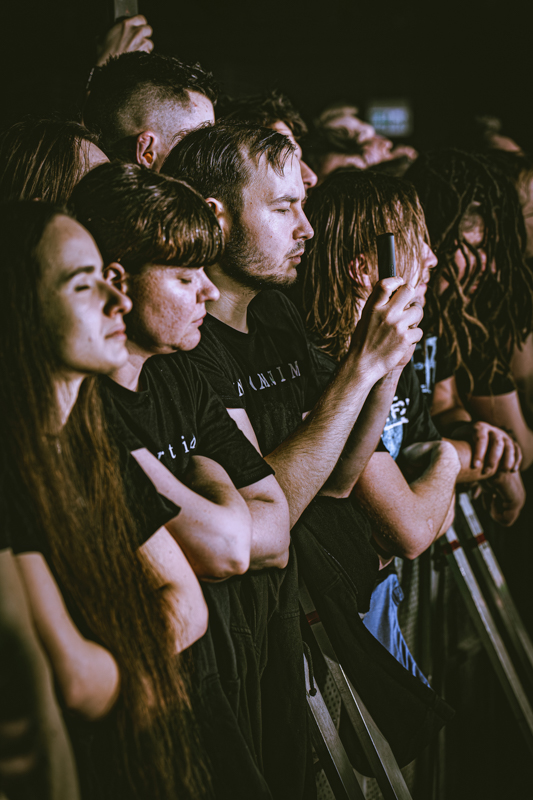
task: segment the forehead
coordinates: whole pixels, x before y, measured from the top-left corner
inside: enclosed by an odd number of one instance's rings
[[[251,177],[243,190],[243,197],[245,202],[263,201],[267,203],[281,197],[290,197],[296,199],[302,199],[305,195],[301,174],[300,164],[296,154],[289,154],[282,171],[278,173],[272,167],[264,156],[260,158],[258,163],[252,165]]]
[[[92,237],[84,227],[74,220],[63,215],[57,215],[47,226],[37,249],[37,254],[43,269],[43,275],[59,275],[67,270],[81,266],[101,266],[102,260],[97,247]]]
[[[296,154],[301,160],[302,152],[301,148],[296,140],[292,131],[287,124],[280,120],[278,120],[270,126],[272,129],[277,131],[287,137],[291,142],[296,149]]]
[[[485,230],[485,224],[479,203],[473,203],[466,211],[461,220],[459,230],[460,235],[467,240],[470,244],[475,245],[481,244],[484,238]]]

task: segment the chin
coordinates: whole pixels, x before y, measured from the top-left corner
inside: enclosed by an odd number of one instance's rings
[[[183,340],[182,340],[177,348],[182,351],[189,351],[195,348],[199,343],[201,339],[201,333],[198,329],[195,333],[188,336]]]

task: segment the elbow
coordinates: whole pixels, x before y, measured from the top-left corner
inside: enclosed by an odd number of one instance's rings
[[[287,547],[280,555],[275,558],[271,566],[275,567],[279,569],[283,569],[288,566],[289,558],[289,548]]]
[[[91,722],[96,721],[104,717],[110,711],[116,700],[118,695],[118,674],[117,681],[112,690],[102,695],[102,692],[94,692],[95,687],[80,677],[75,677],[69,680],[67,685],[62,686],[62,692],[66,708],[70,711],[78,715]]]
[[[225,580],[238,575],[242,575],[246,573],[250,566],[250,548],[236,548],[231,552],[225,553],[223,557],[214,558],[211,556],[204,564],[200,578],[209,581],[218,581]]]

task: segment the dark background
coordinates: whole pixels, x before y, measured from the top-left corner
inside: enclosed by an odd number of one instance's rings
[[[414,134],[411,141],[422,148],[440,143],[449,129],[468,114],[489,112],[503,118],[505,133],[517,139],[526,150],[533,151],[533,6],[528,2],[467,2],[423,3],[417,0],[394,2],[271,0],[246,4],[242,0],[208,1],[140,0],[140,10],[153,26],[156,52],[175,54],[186,60],[196,60],[213,71],[227,93],[238,94],[276,87],[287,93],[309,121],[328,102],[341,99],[358,102],[363,112],[369,99],[409,98],[414,108]],[[38,3],[20,1],[3,12],[4,28],[0,90],[4,121],[9,122],[26,112],[47,113],[54,110],[72,114],[94,56],[95,37],[105,29],[109,10],[104,0],[56,0]]]

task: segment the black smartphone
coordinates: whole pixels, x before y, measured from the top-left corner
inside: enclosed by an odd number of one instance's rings
[[[386,233],[381,235],[377,236],[377,242],[378,264],[379,280],[391,277],[396,277],[395,242],[393,233]]]

